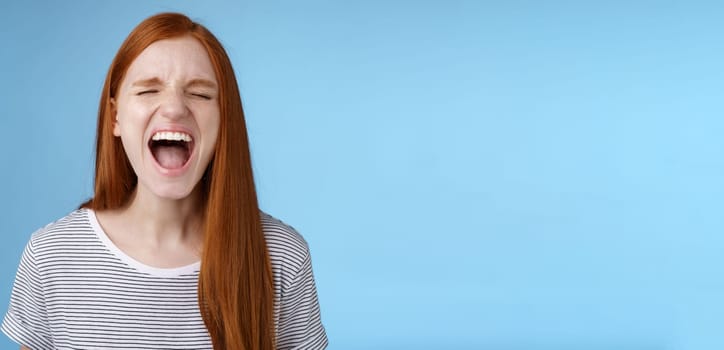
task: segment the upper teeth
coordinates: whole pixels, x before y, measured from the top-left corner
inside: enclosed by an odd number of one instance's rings
[[[163,132],[158,132],[153,135],[152,138],[153,141],[163,140],[176,141],[180,141],[191,142],[192,140],[191,136],[183,132],[177,132],[161,131]]]

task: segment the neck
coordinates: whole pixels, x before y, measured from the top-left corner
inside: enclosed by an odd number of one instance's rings
[[[190,195],[185,198],[176,200],[172,199],[160,198],[145,190],[140,183],[136,188],[125,210],[125,215],[129,220],[129,224],[135,227],[134,231],[138,233],[138,239],[144,241],[151,246],[161,246],[180,243],[186,241],[195,241],[200,239],[201,233],[202,214],[199,188],[195,189]]]

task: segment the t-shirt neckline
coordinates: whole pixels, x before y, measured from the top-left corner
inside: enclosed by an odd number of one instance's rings
[[[200,261],[184,266],[173,268],[162,268],[150,266],[139,261],[123,252],[108,236],[99,223],[95,212],[91,209],[86,209],[87,215],[92,230],[109,251],[116,257],[126,264],[142,273],[148,274],[159,277],[175,277],[192,274],[198,272],[200,268]]]

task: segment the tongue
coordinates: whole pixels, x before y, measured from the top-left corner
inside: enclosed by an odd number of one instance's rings
[[[163,167],[169,169],[175,169],[180,168],[184,165],[187,160],[187,150],[182,147],[174,146],[157,146],[154,151],[154,155],[158,163]]]

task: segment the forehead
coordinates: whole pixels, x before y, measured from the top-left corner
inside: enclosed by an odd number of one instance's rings
[[[200,78],[216,81],[213,66],[206,50],[202,44],[193,37],[186,36],[177,38],[160,40],[153,43],[143,50],[139,56],[129,66],[123,85],[138,79],[160,78],[162,81],[179,79],[186,80]]]

